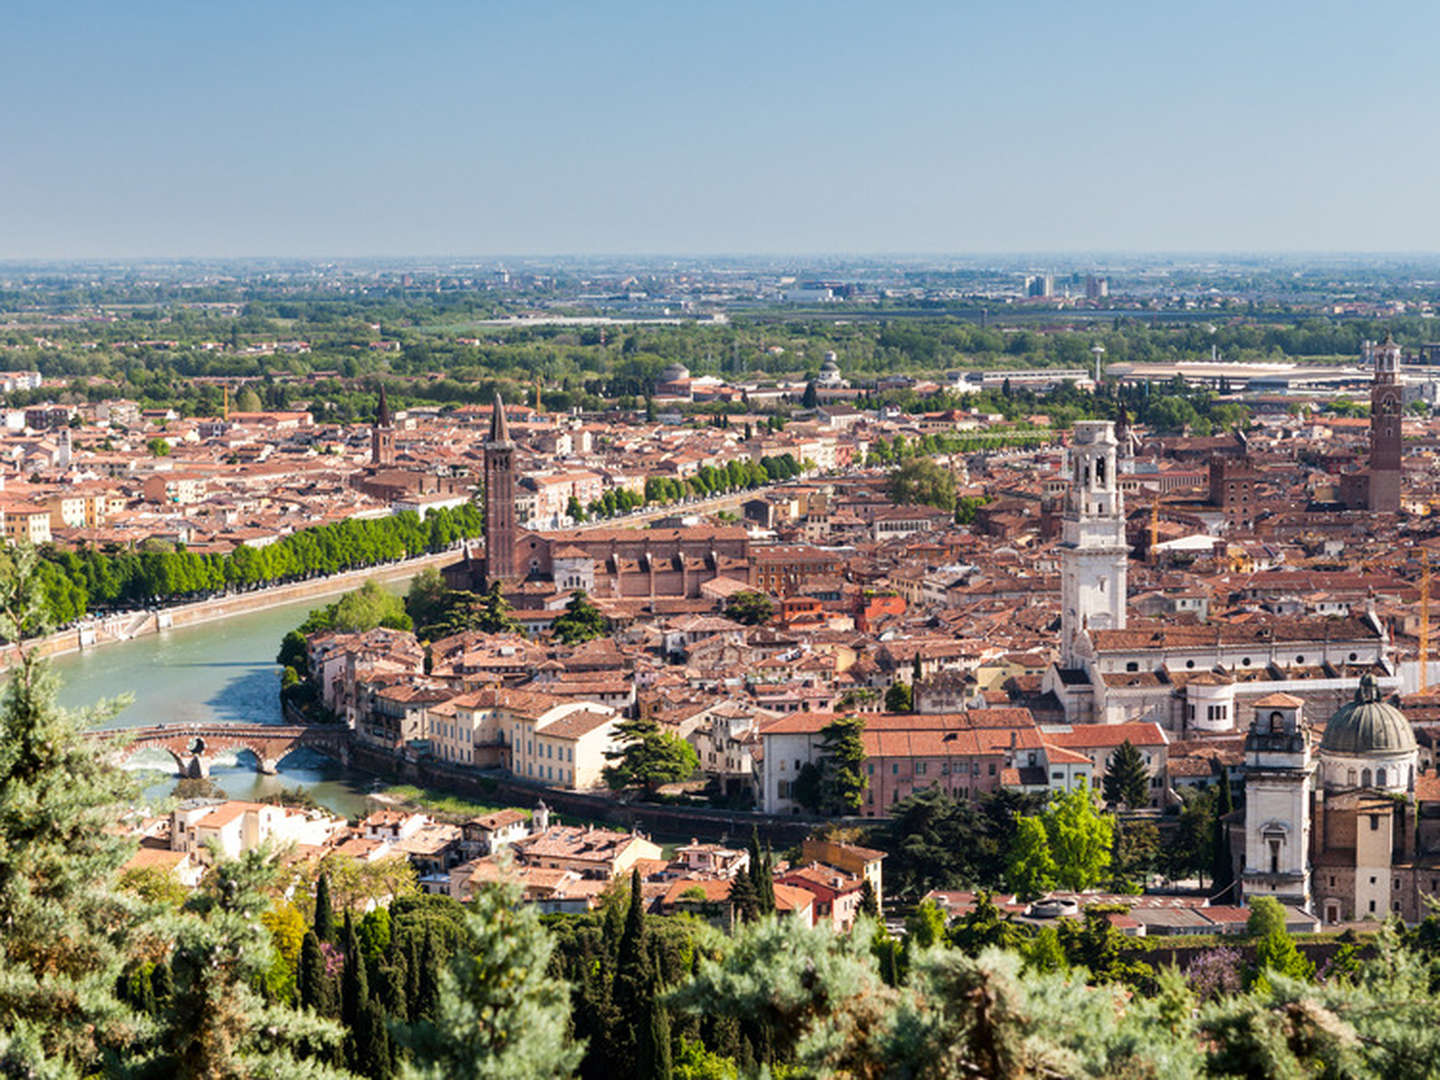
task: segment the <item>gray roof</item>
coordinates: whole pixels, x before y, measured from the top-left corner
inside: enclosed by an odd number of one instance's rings
[[[1402,753],[1416,750],[1417,743],[1410,723],[1399,709],[1381,700],[1379,688],[1373,675],[1364,675],[1352,701],[1337,711],[1328,723],[1321,746],[1321,752],[1353,755]]]

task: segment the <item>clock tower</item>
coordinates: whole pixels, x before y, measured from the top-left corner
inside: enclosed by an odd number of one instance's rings
[[[1392,513],[1400,510],[1402,470],[1402,447],[1403,389],[1398,380],[1401,350],[1389,333],[1382,344],[1365,343],[1365,354],[1372,363],[1374,372],[1371,394],[1370,462],[1368,493],[1368,509],[1372,512]]]

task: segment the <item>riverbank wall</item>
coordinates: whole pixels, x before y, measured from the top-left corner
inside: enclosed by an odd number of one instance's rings
[[[359,587],[369,580],[388,582],[406,580],[431,567],[439,567],[455,561],[461,553],[456,549],[389,564],[242,593],[142,612],[132,612],[66,630],[26,643],[26,647],[42,656],[55,656],[97,648],[170,629],[197,625],[306,600],[329,598]],[[8,666],[16,660],[15,645],[0,648],[0,666]]]

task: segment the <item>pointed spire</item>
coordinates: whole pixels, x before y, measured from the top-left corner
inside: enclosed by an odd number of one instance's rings
[[[489,442],[493,444],[509,444],[510,440],[503,402],[499,391],[495,393]]]
[[[392,419],[389,408],[385,388],[382,383],[379,392],[376,425],[380,427],[388,427],[392,426]]]

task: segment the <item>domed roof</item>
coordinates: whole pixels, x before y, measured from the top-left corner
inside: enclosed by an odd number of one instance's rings
[[[662,370],[659,377],[659,381],[664,382],[673,382],[690,378],[691,374],[688,368],[682,364],[677,362],[670,365]]]
[[[821,371],[839,371],[838,364],[833,356],[827,355],[821,366]]]
[[[1411,725],[1400,710],[1381,700],[1379,687],[1373,675],[1364,675],[1352,701],[1338,710],[1329,721],[1320,747],[1321,751],[1347,755],[1392,754],[1415,751],[1417,746]]]

